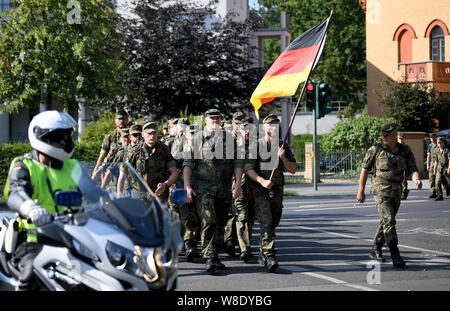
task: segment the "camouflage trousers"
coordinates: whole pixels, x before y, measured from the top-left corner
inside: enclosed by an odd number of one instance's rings
[[[432,192],[432,194],[436,194],[436,184],[435,179],[436,181],[436,175],[433,174],[430,168],[429,174],[429,178],[430,188]]]
[[[241,194],[238,199],[233,200],[232,208],[229,214],[227,225],[225,228],[224,240],[226,242],[230,240],[235,242],[236,240],[242,253],[244,251],[250,252],[251,248],[251,239],[255,216],[254,207],[254,200],[248,191],[244,190],[244,186]]]
[[[392,184],[392,191],[385,191],[378,193],[374,194],[375,201],[378,211],[381,220],[376,232],[374,240],[374,244],[381,245],[386,244],[387,246],[392,245],[397,245],[398,241],[396,229],[396,222],[395,218],[400,206],[402,191],[402,184],[401,183],[397,184]]]
[[[408,180],[406,176],[405,177],[402,182],[402,193],[403,197],[407,197],[409,193],[408,186]]]
[[[436,176],[436,184],[435,189],[436,193],[438,196],[442,196],[443,195],[442,186],[446,189],[447,193],[450,193],[450,176],[446,175],[446,172],[442,173],[439,171],[437,171]]]
[[[203,182],[195,184],[194,189],[197,195],[196,202],[197,211],[201,224],[201,233],[202,257],[206,259],[207,258],[217,257],[219,247],[223,244],[224,238],[224,229],[227,223],[229,211],[231,207],[232,200],[231,185],[224,186],[219,188],[215,183]]]
[[[183,240],[186,241],[190,240],[195,241],[200,241],[200,220],[197,212],[195,199],[194,202],[190,203],[183,204],[179,206],[180,221],[184,231],[183,234]]]
[[[269,196],[268,190],[259,185],[251,185],[251,192],[254,199],[254,204],[255,216],[260,224],[260,238],[259,243],[260,249],[260,253],[266,256],[273,255],[276,253],[275,246],[275,229],[279,224],[281,219],[283,206],[282,204],[283,198],[283,186],[272,187],[272,195]]]

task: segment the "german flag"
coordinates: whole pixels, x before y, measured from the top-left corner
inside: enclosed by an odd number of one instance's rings
[[[250,100],[255,109],[256,116],[259,118],[258,111],[263,104],[268,103],[281,96],[291,96],[295,94],[299,84],[305,81],[309,73],[312,69],[314,60],[315,60],[314,68],[317,63],[324,46],[325,39],[324,37],[330,17],[328,19],[308,30],[296,38],[279,56],[266,73],[254,91]]]

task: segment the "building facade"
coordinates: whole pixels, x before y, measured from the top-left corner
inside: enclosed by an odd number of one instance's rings
[[[450,95],[450,0],[398,0],[394,1],[384,0],[359,0],[366,14],[366,48],[367,70],[367,102],[369,115],[379,116],[383,115],[383,109],[376,91],[382,91],[382,84],[389,80],[396,81],[406,80],[411,83],[418,81],[425,81],[439,92],[446,95]],[[445,101],[439,119],[439,130],[450,128],[450,103]]]

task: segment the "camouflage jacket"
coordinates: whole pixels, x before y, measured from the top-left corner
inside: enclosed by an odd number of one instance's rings
[[[400,185],[404,177],[405,171],[409,175],[418,170],[417,169],[415,159],[411,149],[408,145],[396,143],[395,147],[392,150],[388,147],[380,142],[378,144],[369,148],[364,157],[362,166],[363,168],[373,172],[373,176],[372,181],[375,193],[385,190],[391,189],[393,184]],[[378,153],[377,150],[377,145],[378,147]]]
[[[284,186],[284,173],[286,170],[283,162],[279,159],[278,154],[278,149],[273,151],[271,150],[272,146],[268,144],[266,138],[265,137],[258,139],[258,151],[256,159],[248,159],[244,165],[244,173],[251,169],[255,170],[257,174],[265,179],[270,179],[272,172],[273,168],[276,168],[272,178],[272,182],[274,186]],[[285,154],[287,159],[291,162],[296,162],[295,156],[293,154],[289,146],[285,144],[284,148],[286,152]],[[260,148],[267,150],[267,152],[276,156],[276,158],[268,157],[263,160],[262,154]],[[249,184],[254,186],[258,184],[254,181],[250,180]],[[282,147],[282,141],[278,141],[278,147]],[[264,169],[263,165],[264,164],[269,167],[265,168]],[[270,165],[272,161],[273,165]]]
[[[438,151],[436,152],[436,156],[437,170],[443,173],[448,167],[450,155],[450,150],[446,148],[441,150],[438,147]]]
[[[135,168],[137,172],[147,183],[152,190],[155,191],[157,187],[158,183],[164,182],[169,168],[177,165],[168,149],[162,142],[157,142],[152,148],[144,143],[134,146],[134,149],[130,150],[127,156],[127,161]],[[126,171],[125,166],[122,166],[122,170]],[[136,182],[131,181],[134,187]]]
[[[231,134],[223,130],[214,137],[206,128],[202,131],[197,132],[194,136],[191,157],[183,160],[183,167],[188,166],[192,168],[192,172],[193,183],[199,185],[200,183],[205,185],[223,187],[231,187],[235,168],[242,168],[244,161],[235,157],[236,142]]]
[[[439,147],[438,147],[437,143],[431,143],[428,145],[427,154],[431,155],[430,156],[431,162],[432,163],[436,161],[437,153],[439,151]]]
[[[106,155],[104,162],[106,163],[110,162],[114,162],[113,161],[120,147],[122,147],[122,144],[120,140],[120,133],[121,132],[116,129],[114,131],[107,133],[102,143],[102,148],[101,152]]]

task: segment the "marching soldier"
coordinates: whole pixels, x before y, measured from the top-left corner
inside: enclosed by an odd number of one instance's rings
[[[400,254],[398,247],[398,240],[395,226],[396,224],[395,218],[400,206],[402,191],[402,182],[405,170],[412,175],[412,179],[416,184],[418,189],[422,189],[422,183],[420,179],[414,156],[409,146],[397,143],[397,129],[395,124],[386,124],[381,129],[382,141],[368,149],[364,158],[359,181],[359,190],[356,198],[358,202],[364,203],[365,199],[365,195],[364,190],[369,172],[373,172],[372,184],[375,200],[381,220],[374,238],[373,246],[369,256],[373,259],[381,262],[385,261],[382,254],[382,246],[386,243],[390,251],[394,267],[401,268],[405,268],[405,263]]]
[[[129,128],[121,128],[120,131],[121,138],[120,139],[121,144],[119,148],[119,144],[115,155],[111,162],[106,169],[106,173],[102,181],[101,187],[106,188],[112,179],[114,177],[119,178],[119,166],[124,160],[126,156],[129,146],[130,142],[129,135]]]
[[[126,159],[136,170],[139,175],[144,179],[150,188],[160,200],[167,201],[169,194],[169,188],[177,179],[178,175],[175,162],[168,148],[162,143],[158,141],[158,128],[155,122],[148,122],[143,126],[142,133],[144,142],[130,158]],[[126,167],[122,165],[118,183],[118,196],[122,194],[127,171]],[[141,189],[136,182],[131,179],[130,181],[133,187],[133,193],[136,197],[143,198],[147,198],[147,193],[145,193],[145,189]],[[165,179],[167,175],[167,171],[171,172],[169,178]]]
[[[223,241],[223,233],[232,199],[232,178],[234,173],[236,180],[234,191],[234,197],[238,197],[241,191],[242,161],[236,159],[227,157],[227,150],[230,146],[226,143],[234,143],[233,137],[221,128],[221,118],[220,111],[216,109],[211,109],[206,112],[205,129],[196,133],[193,140],[193,151],[191,159],[185,159],[183,163],[184,186],[187,192],[187,199],[190,204],[195,196],[197,211],[201,221],[201,231],[202,257],[207,260],[205,270],[211,273],[218,269],[224,269],[225,265],[220,262],[218,255],[218,247]]]
[[[263,119],[264,136],[258,140],[258,144],[259,152],[256,160],[246,160],[244,167],[245,174],[250,178],[249,185],[250,190],[254,199],[254,203],[255,215],[260,223],[260,251],[258,262],[266,267],[268,272],[275,272],[279,265],[275,256],[276,252],[275,245],[275,230],[281,219],[283,206],[284,176],[285,170],[295,175],[296,170],[296,160],[289,147],[286,145],[282,148],[282,143],[278,137],[280,119],[274,114],[270,114]],[[261,156],[261,150],[268,150],[272,156],[264,160]],[[278,148],[277,152],[272,148]],[[273,170],[272,179],[270,178]]]
[[[442,185],[446,190],[447,197],[450,195],[450,160],[449,162],[450,155],[450,151],[445,146],[446,143],[444,137],[439,137],[437,140],[438,146],[438,150],[436,154],[436,160],[434,164],[433,171],[436,177],[436,190],[437,196],[436,201],[440,201],[443,200]]]
[[[427,166],[427,170],[429,173],[429,177],[430,189],[432,190],[432,194],[428,197],[431,198],[437,198],[436,191],[436,181],[435,183],[436,176],[432,169],[436,160],[436,154],[438,149],[437,142],[436,143],[437,136],[434,132],[429,135],[430,139],[430,144],[428,145],[427,156],[427,160],[426,164]]]
[[[105,137],[102,144],[102,148],[92,175],[92,179],[95,180],[103,171],[100,167],[104,162],[107,164],[111,162],[114,158],[116,153],[121,145],[120,138],[120,129],[129,127],[129,121],[127,112],[123,109],[117,109],[116,113],[115,120],[116,129],[108,133]],[[106,168],[105,166],[101,168]]]

